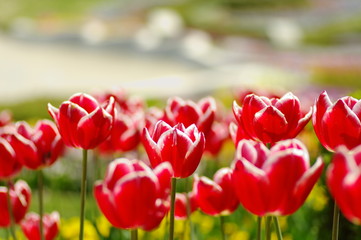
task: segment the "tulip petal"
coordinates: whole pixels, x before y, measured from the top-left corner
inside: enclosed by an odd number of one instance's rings
[[[317,99],[314,106],[313,110],[314,112],[312,116],[312,121],[316,135],[322,144],[325,145],[325,140],[323,134],[322,120],[324,115],[328,109],[332,106],[332,102],[330,100],[326,91],[323,91]]]
[[[287,131],[288,123],[283,113],[281,112],[273,106],[269,106],[260,111],[255,114],[254,119],[254,124],[255,132],[260,140],[264,143],[273,143],[279,141],[285,133]]]
[[[301,117],[301,112],[299,99],[294,95],[290,92],[286,94],[281,98],[279,100],[274,106],[276,108],[281,112],[283,113],[286,120],[288,124],[288,129],[292,130],[297,127],[298,122]]]
[[[203,133],[199,133],[195,140],[189,148],[187,153],[185,157],[184,164],[182,172],[182,177],[187,177],[191,175],[197,168],[201,159],[205,146],[205,138]]]
[[[97,204],[101,211],[108,220],[112,225],[118,228],[125,228],[129,226],[122,220],[122,219],[118,217],[115,206],[114,198],[111,192],[104,186],[103,186],[101,182],[96,182],[94,186],[94,194]]]
[[[59,131],[65,144],[71,147],[80,147],[78,140],[75,135],[77,131],[77,125],[80,119],[88,114],[87,113],[87,112],[76,104],[72,103],[68,101],[66,101],[60,106],[59,110],[58,119],[57,125],[58,124]]]
[[[152,139],[146,127],[145,129],[144,127],[142,137],[142,142],[145,149],[149,158],[150,163],[153,168],[155,167],[162,162],[161,153],[161,151],[159,147],[156,142]]]
[[[69,101],[78,105],[85,110],[86,110],[87,113],[90,113],[94,111],[99,105],[95,98],[94,99],[91,95],[83,93],[77,93],[70,97]]]
[[[122,219],[127,226],[127,228],[136,228],[143,225],[147,220],[148,214],[149,209],[153,208],[156,200],[158,183],[155,176],[150,175],[140,172],[134,172],[127,175],[119,181],[114,189],[114,196],[116,207],[117,213]]]
[[[249,162],[245,160],[238,160],[235,164],[232,176],[232,179],[235,187],[235,191],[239,200],[243,207],[252,213],[258,216],[263,216],[268,213],[268,201],[269,197],[268,184],[268,180],[266,175],[264,171],[256,167]]]
[[[109,136],[112,125],[112,120],[113,122],[112,116],[103,109],[99,107],[91,113],[81,118],[78,124],[77,135],[80,146],[84,149],[92,149],[98,146],[102,142]]]
[[[322,120],[322,127],[323,131],[324,139],[327,144],[325,147],[329,149],[334,149],[338,146],[344,144],[350,149],[360,144],[361,123],[357,116],[351,110],[342,100],[338,100],[334,106],[325,113]]]

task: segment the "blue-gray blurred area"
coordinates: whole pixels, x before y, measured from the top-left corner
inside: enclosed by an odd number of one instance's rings
[[[361,1],[357,0],[171,0],[164,1],[160,0],[78,0],[0,0],[0,103],[19,101],[35,97],[61,97],[70,95],[75,92],[89,92],[121,87],[132,93],[149,97],[156,97],[204,95],[221,88],[254,87],[260,86],[281,89],[295,89],[306,86],[328,85],[353,88],[361,87]]]

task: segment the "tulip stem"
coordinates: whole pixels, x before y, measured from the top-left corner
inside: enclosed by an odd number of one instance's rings
[[[261,240],[262,238],[262,218],[263,217],[259,216],[257,218],[257,240]]]
[[[137,229],[132,229],[131,232],[131,240],[138,240],[138,233]]]
[[[340,212],[338,207],[335,201],[334,203],[333,219],[332,236],[332,240],[337,240],[338,238],[339,226],[339,222]]]
[[[274,216],[273,218],[275,226],[277,236],[278,240],[282,240],[283,239],[282,236],[281,227],[280,229],[279,221],[277,216]]]
[[[11,182],[9,179],[7,182],[7,202],[9,213],[10,225],[9,229],[11,235],[14,240],[18,239],[16,237],[14,226],[15,228],[14,220],[13,207],[12,209],[11,200],[10,192],[11,186]]]
[[[40,238],[42,240],[44,240],[43,223],[43,209],[44,211],[43,204],[43,172],[40,168],[38,171],[38,189],[39,207],[39,220]]]
[[[271,228],[272,216],[267,216],[266,219],[265,228],[266,240],[271,240]]]
[[[225,217],[221,215],[219,218],[220,220],[220,225],[222,237],[222,240],[226,240],[225,225]]]
[[[84,230],[84,223],[85,207],[86,189],[87,171],[87,159],[88,151],[85,149],[83,149],[82,171],[81,188],[81,198],[80,221],[80,225],[79,240],[83,240]]]
[[[171,186],[171,199],[170,214],[169,231],[169,240],[173,240],[174,238],[174,222],[175,204],[176,186],[177,179],[173,177],[172,179]]]

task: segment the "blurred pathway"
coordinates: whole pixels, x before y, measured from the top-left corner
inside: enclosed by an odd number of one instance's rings
[[[71,94],[79,91],[88,92],[126,85],[134,85],[139,80],[166,78],[170,78],[173,76],[181,77],[198,69],[188,63],[164,58],[147,56],[143,57],[138,54],[122,53],[114,53],[107,51],[99,51],[89,48],[85,48],[67,45],[41,43],[30,43],[23,41],[18,41],[0,35],[0,102],[8,102],[21,100],[36,96],[62,96]],[[146,81],[140,81],[139,84],[146,84],[143,86],[138,86],[140,91],[147,91]],[[162,87],[168,87],[159,85],[157,90],[162,90]]]

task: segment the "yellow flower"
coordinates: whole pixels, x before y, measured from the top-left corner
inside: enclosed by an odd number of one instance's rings
[[[74,217],[67,220],[62,220],[61,223],[60,235],[65,239],[68,240],[75,240],[79,238],[80,220],[78,217]],[[99,240],[99,238],[96,230],[92,223],[86,220],[84,222],[84,239],[91,240]]]
[[[245,231],[239,230],[241,231],[238,231],[234,233],[231,235],[230,236],[229,240],[237,240],[241,239],[244,240],[248,240],[250,237],[249,233]]]
[[[327,205],[328,199],[327,194],[326,196],[325,190],[324,188],[318,185],[315,185],[315,186],[311,192],[307,200],[307,203],[311,206],[313,210],[318,211],[322,211],[325,207]]]
[[[96,220],[96,222],[97,228],[100,234],[104,237],[109,237],[110,231],[112,225],[109,222],[103,215],[100,215]]]

